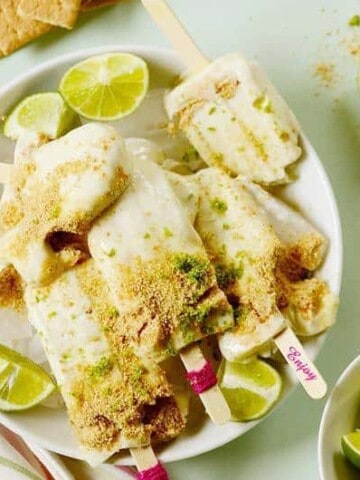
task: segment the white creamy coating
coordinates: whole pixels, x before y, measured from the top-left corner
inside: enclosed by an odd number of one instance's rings
[[[37,331],[40,337],[52,370],[59,386],[66,405],[70,408],[73,402],[72,387],[82,369],[91,365],[95,365],[104,358],[108,358],[111,353],[110,346],[99,323],[88,313],[92,307],[92,302],[85,295],[79,284],[75,270],[70,270],[62,275],[52,286],[46,289],[46,296],[43,289],[36,289],[28,287],[25,294],[29,318],[31,323]],[[122,437],[111,451],[100,452],[84,450],[84,456],[87,462],[94,466],[104,461],[121,448],[127,448],[128,444]]]
[[[45,137],[36,133],[30,132],[21,136],[17,142],[15,147],[13,168],[23,168],[32,163],[34,153],[47,141]],[[5,183],[3,193],[0,202],[0,206],[5,203],[14,201],[19,192],[17,191],[16,178],[14,183],[12,175],[9,182]],[[20,193],[23,198],[25,198],[27,194],[27,184],[31,179],[31,175],[26,177],[26,182]]]
[[[298,144],[299,126],[292,112],[258,65],[245,59],[239,54],[229,54],[214,61],[204,70],[190,77],[168,94],[165,99],[165,106],[171,120],[179,121],[179,126],[202,157],[209,165],[214,165],[236,174],[241,174],[254,181],[266,184],[287,181],[286,167],[298,159],[302,153]]]
[[[102,357],[106,357],[110,349],[108,342],[99,323],[95,322],[87,312],[92,307],[92,303],[85,295],[79,284],[75,270],[70,270],[62,275],[60,279],[44,293],[44,289],[27,287],[26,292],[26,299],[29,317],[31,323],[40,335],[53,372],[62,391],[66,393],[66,388],[77,375],[79,367],[97,363]]]
[[[200,238],[189,223],[186,214],[173,191],[163,171],[150,161],[136,158],[132,180],[127,189],[121,197],[94,225],[89,234],[88,241],[91,254],[96,261],[104,270],[103,274],[109,278],[117,275],[117,263],[131,265],[134,259],[139,257],[146,260],[156,258],[159,246],[175,252],[185,252],[190,254],[203,253],[203,248]]]
[[[173,189],[179,199],[185,210],[192,225],[194,224],[198,212],[199,206],[199,201],[200,197],[199,186],[193,179],[193,175],[189,176],[181,175],[170,171],[166,173],[167,177],[170,182]]]
[[[89,124],[72,131],[60,139],[30,150],[28,144],[22,144],[25,151],[31,154],[26,161],[35,165],[35,172],[29,176],[21,192],[21,201],[26,205],[27,200],[34,200],[39,193],[39,188],[55,181],[59,188],[59,201],[54,207],[54,217],[47,220],[48,231],[29,239],[25,252],[15,255],[13,247],[17,242],[17,238],[22,236],[24,225],[32,219],[25,215],[22,221],[3,236],[0,242],[0,257],[13,264],[27,283],[36,285],[48,282],[45,268],[52,264],[55,275],[66,269],[73,259],[65,252],[55,253],[45,242],[46,234],[55,230],[64,230],[61,225],[71,218],[78,218],[88,223],[96,217],[119,196],[124,186],[116,186],[116,180],[122,171],[124,175],[131,172],[131,163],[125,150],[123,141],[114,128],[99,124]],[[9,184],[2,201],[2,205],[14,198],[14,185]],[[20,144],[16,151],[15,164],[22,168],[24,155]],[[65,172],[62,176],[58,172],[59,180],[54,175],[56,170],[63,167]]]
[[[90,252],[114,294],[113,301],[122,312],[132,312],[135,308],[134,299],[124,298],[121,268],[125,266],[135,267],[138,261],[150,261],[158,259],[164,262],[163,252],[170,252],[176,254],[199,255],[207,257],[201,239],[189,221],[187,214],[173,190],[163,170],[150,161],[142,158],[134,158],[134,171],[131,183],[119,200],[103,215],[95,223],[88,236],[88,241]],[[229,307],[226,312],[226,298],[220,290],[212,298],[214,310],[209,316],[209,322],[222,331],[232,325],[233,319]],[[171,338],[174,348],[178,350],[188,343],[182,333],[175,330]],[[151,349],[156,347],[143,342],[140,347],[139,355],[146,355],[151,354]],[[215,310],[218,301],[219,311]]]
[[[310,234],[319,238],[320,243],[318,256],[322,259],[325,255],[328,242],[326,238],[302,215],[282,201],[275,197],[259,186],[253,183],[244,180],[239,177],[236,181],[241,185],[245,185],[247,189],[266,212],[269,217],[269,221],[273,226],[277,235],[282,242],[287,245],[298,242],[303,236]]]
[[[246,190],[237,188],[233,179],[216,169],[212,168],[200,171],[195,177],[200,187],[200,208],[196,220],[195,226],[203,240],[208,251],[212,253],[221,264],[230,265],[234,264],[243,270],[240,278],[236,281],[240,295],[250,297],[249,301],[255,301],[259,292],[251,290],[251,283],[257,283],[259,272],[255,267],[257,263],[261,264],[271,259],[277,239],[265,215]],[[272,291],[259,293],[266,299],[268,309],[272,311],[272,314],[253,325],[251,331],[234,329],[221,335],[219,341],[220,348],[224,357],[231,361],[238,360],[255,352],[285,328],[285,321],[281,313],[277,310],[273,285],[267,285]],[[240,321],[247,323],[246,316]],[[267,272],[271,277],[272,271]]]

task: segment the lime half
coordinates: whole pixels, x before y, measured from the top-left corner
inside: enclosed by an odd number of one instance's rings
[[[139,57],[124,53],[110,53],[89,58],[73,66],[64,76],[61,81],[59,90],[70,107],[79,114],[88,119],[94,120],[107,121],[115,120],[130,114],[140,105],[148,89],[149,75],[146,63]]]
[[[276,370],[266,363],[257,359],[252,359],[244,363],[231,363],[223,360],[219,370],[219,384],[232,413],[232,419],[235,421],[250,421],[262,417],[272,408],[279,398],[282,388],[282,380],[279,374]]]
[[[344,454],[348,460],[352,463],[352,465],[359,469],[360,469],[360,431],[356,431],[343,436],[342,439],[342,447]]]
[[[9,411],[13,411],[24,410],[34,406],[49,396],[55,388],[55,384],[49,376],[43,369],[33,362],[10,348],[0,345],[0,410]]]
[[[31,131],[44,134],[52,140],[61,136],[78,124],[78,117],[76,113],[68,107],[59,93],[55,92],[46,92],[29,96],[20,102],[11,112],[7,118],[4,125],[4,135],[15,140],[19,138],[24,132]]]

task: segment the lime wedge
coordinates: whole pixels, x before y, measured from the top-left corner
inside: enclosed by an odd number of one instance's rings
[[[343,436],[342,439],[342,447],[344,454],[348,460],[352,463],[352,465],[359,469],[360,469],[360,431],[356,431]]]
[[[149,75],[146,63],[139,57],[124,53],[110,53],[89,58],[77,64],[67,71],[61,81],[59,89],[65,100],[73,110],[87,119],[105,121],[115,120],[130,114],[140,105],[148,89]]]
[[[55,92],[46,92],[29,96],[24,99],[11,111],[6,120],[4,126],[4,135],[15,140],[19,138],[22,134],[28,131],[32,131],[45,134],[51,139],[57,138],[64,134],[79,123],[77,114],[68,107],[59,93]]]
[[[55,384],[49,376],[43,369],[33,362],[10,348],[0,345],[0,410],[7,411],[13,411],[24,410],[34,406],[49,396],[55,388]]]
[[[282,380],[279,374],[276,370],[266,363],[257,359],[252,359],[245,363],[231,363],[223,360],[219,370],[219,384],[232,413],[232,419],[235,421],[250,421],[262,417],[272,408],[279,398],[282,390]]]

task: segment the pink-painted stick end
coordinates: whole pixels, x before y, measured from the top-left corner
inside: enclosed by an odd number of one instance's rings
[[[156,465],[146,470],[138,472],[136,476],[137,480],[170,480],[166,471],[162,464],[159,461]]]

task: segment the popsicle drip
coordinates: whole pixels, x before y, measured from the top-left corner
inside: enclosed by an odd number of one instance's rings
[[[186,376],[194,392],[198,395],[209,389],[217,384],[217,378],[215,373],[209,361],[207,361],[204,365],[200,370],[187,372]]]
[[[160,462],[159,461],[156,465],[146,470],[138,472],[136,478],[139,480],[169,480],[168,474]]]

